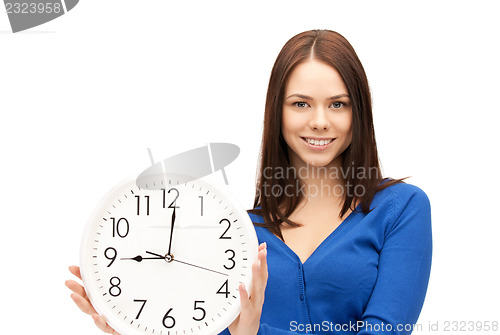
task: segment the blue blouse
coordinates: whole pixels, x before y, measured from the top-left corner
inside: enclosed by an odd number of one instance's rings
[[[431,268],[432,240],[430,203],[425,193],[418,187],[401,182],[376,193],[370,207],[372,211],[367,214],[362,213],[359,206],[323,241],[303,264],[299,258],[284,242],[264,228],[255,226],[259,243],[266,242],[268,253],[267,257],[269,274],[258,335],[323,334],[410,334],[423,306]],[[264,222],[261,216],[249,214],[253,222]],[[229,334],[227,329],[220,334]]]

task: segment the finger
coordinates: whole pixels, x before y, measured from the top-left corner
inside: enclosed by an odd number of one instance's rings
[[[261,263],[261,267],[260,272],[261,280],[263,280],[264,286],[265,287],[267,283],[268,273],[267,254],[267,249],[263,249],[263,250],[259,252],[258,257]]]
[[[239,288],[240,299],[242,308],[242,312],[243,311],[249,307],[250,305],[249,295],[247,290],[246,289],[244,284],[242,283],[240,283]]]
[[[113,328],[109,326],[101,316],[97,314],[93,314],[92,317],[97,327],[102,331],[106,333],[112,334],[119,335]]]
[[[98,313],[96,311],[91,304],[90,301],[75,293],[71,293],[71,297],[80,310],[85,313],[90,315]]]
[[[70,266],[69,269],[70,272],[81,280],[82,279],[81,277],[80,268],[77,266]]]
[[[267,250],[263,248],[258,254],[257,261],[253,264],[252,269],[252,283],[253,287],[252,292],[252,299],[259,305],[263,304],[265,293],[265,289],[267,285],[267,280],[268,276],[267,269]]]
[[[267,246],[266,242],[264,242],[260,244],[258,248],[258,251],[260,251],[264,249],[267,249]]]
[[[250,297],[251,301],[254,302],[259,305],[263,302],[264,290],[265,289],[264,284],[262,277],[260,273],[261,269],[261,262],[258,258],[255,263],[252,266],[252,289]]]
[[[67,280],[65,283],[66,286],[75,293],[83,297],[83,298],[87,298],[87,296],[85,290],[81,285],[76,282],[72,280]]]

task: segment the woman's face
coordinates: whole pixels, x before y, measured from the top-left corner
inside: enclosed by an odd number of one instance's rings
[[[341,155],[351,142],[352,136],[352,107],[346,86],[337,70],[322,62],[313,59],[298,65],[291,73],[286,84],[283,107],[282,128],[282,134],[288,146],[289,155],[293,166],[298,167],[306,165],[318,167],[333,164],[340,164]]]

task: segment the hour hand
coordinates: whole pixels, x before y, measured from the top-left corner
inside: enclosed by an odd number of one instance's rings
[[[137,262],[141,262],[142,260],[157,259],[164,259],[164,256],[159,255],[155,254],[152,254],[156,256],[157,257],[143,257],[140,255],[136,256],[132,258],[121,258],[121,260],[133,260]]]
[[[134,260],[138,262],[141,262],[143,259],[143,257],[139,255],[138,256],[131,258],[121,258],[121,260]]]

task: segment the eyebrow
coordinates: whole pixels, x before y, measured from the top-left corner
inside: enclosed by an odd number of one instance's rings
[[[314,100],[313,98],[306,95],[298,94],[293,94],[284,99],[286,100],[292,97],[297,97],[306,100]],[[350,98],[348,94],[344,93],[327,98],[329,99],[326,100],[333,100],[338,99],[344,97]]]

